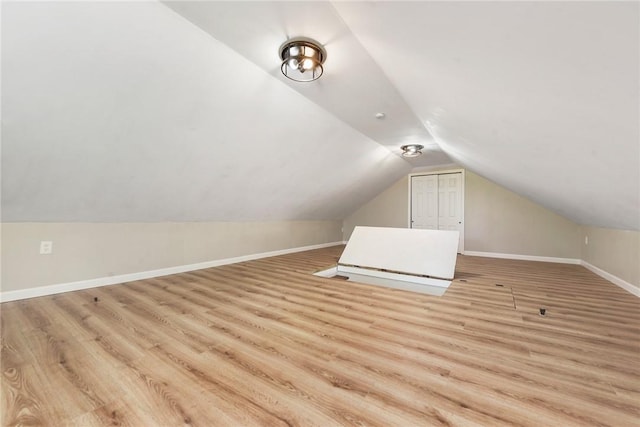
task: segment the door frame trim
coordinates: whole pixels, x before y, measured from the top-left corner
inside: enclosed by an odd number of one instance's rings
[[[412,178],[415,176],[421,176],[436,175],[457,173],[461,173],[462,181],[461,185],[462,199],[462,204],[461,208],[462,212],[462,222],[460,230],[461,235],[459,253],[464,254],[465,238],[464,229],[465,231],[465,169],[462,168],[458,169],[448,169],[411,173],[408,176],[408,209],[407,228],[412,228],[411,224],[412,206]]]

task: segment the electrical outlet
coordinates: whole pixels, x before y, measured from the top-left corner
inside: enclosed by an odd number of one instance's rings
[[[41,241],[40,244],[40,254],[51,254],[52,252],[53,242],[51,241]]]
[[[585,236],[585,240],[583,241],[585,241],[585,245],[588,245],[588,236]]]

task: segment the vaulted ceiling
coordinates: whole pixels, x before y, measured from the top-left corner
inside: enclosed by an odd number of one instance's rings
[[[581,224],[640,230],[639,5],[635,2],[187,2],[2,2],[2,221],[207,221],[301,219],[341,219],[415,167],[457,163]],[[323,43],[328,53],[323,78],[313,83],[294,83],[280,75],[278,48],[288,37],[309,36]],[[401,157],[399,147],[407,142],[426,145],[425,156],[410,160]],[[374,117],[379,111],[387,115],[382,121]]]

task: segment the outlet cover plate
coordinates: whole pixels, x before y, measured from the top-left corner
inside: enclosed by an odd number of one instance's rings
[[[40,244],[40,254],[51,254],[52,252],[52,248],[53,244],[52,241],[41,241]]]

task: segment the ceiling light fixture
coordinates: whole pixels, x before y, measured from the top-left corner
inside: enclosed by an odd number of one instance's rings
[[[326,50],[317,42],[308,38],[298,37],[286,41],[280,48],[280,57],[282,61],[281,68],[282,73],[288,78],[295,81],[304,82],[308,82],[318,79],[323,73],[323,64],[326,59]]]
[[[400,146],[403,151],[402,156],[405,157],[416,157],[421,155],[423,151],[421,151],[424,147],[423,145],[415,144],[410,144],[406,145]]]

